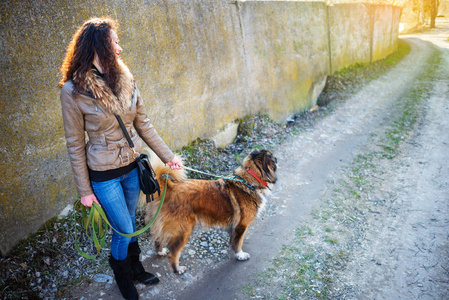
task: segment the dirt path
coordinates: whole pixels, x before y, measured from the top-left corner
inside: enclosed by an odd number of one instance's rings
[[[384,202],[369,219],[370,228],[366,232],[365,238],[360,247],[355,250],[350,261],[343,272],[339,272],[338,278],[345,283],[339,286],[351,287],[349,295],[358,299],[449,299],[449,216],[449,174],[447,162],[449,158],[448,144],[449,138],[449,124],[446,119],[449,112],[448,89],[449,78],[447,74],[447,56],[440,70],[441,80],[435,83],[433,94],[424,104],[422,111],[423,115],[412,139],[402,147],[400,156],[393,162],[382,166],[385,172],[384,181],[380,189]]]
[[[335,276],[339,281],[334,285],[342,291],[339,298],[374,299],[449,299],[449,171],[447,162],[449,158],[449,125],[447,116],[449,112],[448,90],[449,78],[448,69],[449,57],[447,37],[449,33],[446,27],[416,38],[431,41],[442,53],[442,60],[436,71],[437,80],[432,83],[432,90],[421,106],[418,123],[410,139],[401,146],[399,155],[392,161],[377,166],[384,169],[383,183],[374,194],[381,195],[377,198],[382,200],[376,211],[368,217],[369,227],[360,246],[355,249],[347,265]],[[422,44],[416,40],[409,38],[413,43]]]
[[[274,298],[280,294],[287,299],[298,299],[301,291],[282,293],[281,289],[289,290],[289,285],[293,285],[279,269],[273,271],[273,260],[284,253],[287,246],[297,243],[297,228],[308,227],[311,232],[308,242],[301,241],[301,247],[343,252],[336,244],[345,244],[345,258],[338,261],[338,268],[327,269],[326,293],[319,295],[315,293],[316,298],[395,299],[449,299],[449,172],[448,168],[449,154],[449,105],[448,96],[449,78],[448,23],[438,23],[439,29],[426,34],[405,37],[412,47],[410,54],[392,70],[380,79],[373,81],[350,99],[338,105],[330,115],[275,151],[279,161],[279,180],[270,198],[271,206],[267,213],[252,225],[244,243],[244,250],[251,254],[250,261],[238,262],[231,258],[220,263],[188,262],[192,265],[187,276],[170,275],[165,260],[149,258],[144,262],[161,275],[161,284],[153,288],[139,287],[141,299],[241,299]],[[416,85],[418,79],[427,69],[429,61],[435,53],[432,42],[443,56],[436,74],[438,80],[433,81],[431,91],[418,106],[419,116],[413,132],[400,146],[398,155],[392,160],[377,161],[375,177],[379,180],[374,189],[364,193],[376,205],[363,208],[363,228],[358,231],[342,230],[339,223],[324,230],[333,236],[324,246],[318,239],[319,223],[323,220],[320,203],[328,199],[339,180],[345,177],[345,173],[361,153],[365,153],[380,142],[374,138],[383,135],[402,112],[397,108],[406,93]],[[82,285],[76,295],[85,299],[120,299],[116,285],[92,282]],[[345,239],[347,232],[358,234],[357,238]],[[318,211],[319,218],[311,217],[311,211]],[[278,264],[288,272],[288,264]],[[307,290],[313,290],[316,286],[308,285]]]
[[[358,299],[449,299],[449,170],[447,162],[449,158],[449,124],[448,120],[449,106],[448,92],[449,88],[449,47],[447,27],[447,23],[440,23],[440,28],[427,35],[416,37],[431,42],[438,47],[438,51],[442,51],[442,60],[436,72],[437,79],[429,96],[422,105],[418,124],[412,137],[402,146],[400,154],[391,164],[384,165],[385,181],[381,187],[382,193],[389,195],[378,215],[371,217],[370,227],[362,244],[353,254],[354,259],[347,266],[344,272],[340,272],[339,278],[352,287],[351,295]]]
[[[376,191],[388,195],[393,201],[384,204],[383,210],[378,210],[368,218],[369,227],[360,246],[354,249],[344,270],[332,275],[336,283],[330,286],[337,298],[376,299],[444,299],[448,297],[449,266],[448,262],[449,194],[447,159],[449,155],[447,144],[449,140],[449,124],[447,120],[449,105],[447,94],[449,80],[446,74],[448,59],[447,48],[440,48],[444,56],[431,96],[424,104],[419,125],[414,135],[401,150],[401,155],[383,166],[385,183]],[[247,280],[252,276],[271,265],[270,259],[275,258],[282,245],[290,243],[295,228],[305,224],[311,209],[328,186],[329,180],[338,180],[340,168],[352,161],[359,148],[366,147],[370,136],[384,131],[397,112],[393,109],[423,71],[432,52],[430,45],[421,40],[429,40],[440,46],[448,46],[446,39],[449,34],[447,28],[428,35],[408,38],[413,50],[403,62],[382,78],[373,82],[337,109],[334,113],[308,132],[285,145],[277,153],[281,161],[279,183],[272,198],[278,208],[279,213],[255,225],[247,241],[247,250],[253,254],[250,261],[242,264],[231,260],[214,271],[209,270],[201,281],[174,297],[178,299],[223,299],[256,297],[267,298],[274,293],[257,293],[264,288],[263,279]],[[248,295],[242,292],[250,283],[252,293]],[[271,281],[277,277],[266,277]]]

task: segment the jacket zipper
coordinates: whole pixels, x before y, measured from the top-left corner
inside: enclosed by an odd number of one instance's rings
[[[98,112],[99,109],[105,116],[107,116],[105,112],[98,106],[97,107],[96,101],[92,101],[94,105],[96,113],[97,112]]]

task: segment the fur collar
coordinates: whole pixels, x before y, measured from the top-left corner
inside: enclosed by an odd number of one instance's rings
[[[123,114],[125,110],[131,106],[134,87],[134,78],[126,65],[125,65],[120,58],[118,61],[121,72],[118,87],[117,95],[114,94],[110,88],[105,82],[101,76],[97,73],[95,69],[91,69],[86,73],[84,81],[78,88],[80,93],[87,93],[92,97],[96,99],[99,105],[100,105],[109,112],[115,114]],[[74,81],[76,81],[76,74],[75,76]]]

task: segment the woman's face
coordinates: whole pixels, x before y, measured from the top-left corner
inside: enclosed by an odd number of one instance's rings
[[[120,54],[123,50],[120,46],[119,44],[119,40],[117,34],[114,30],[111,30],[111,32],[112,48],[114,49],[114,53],[117,55],[117,59],[118,58]]]

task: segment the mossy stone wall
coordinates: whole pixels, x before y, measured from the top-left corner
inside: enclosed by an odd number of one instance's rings
[[[113,0],[77,1],[57,0],[24,1],[4,0],[0,2],[0,37],[1,55],[0,121],[2,125],[0,137],[0,251],[3,255],[22,238],[35,231],[47,220],[75,201],[76,192],[66,150],[59,97],[59,70],[67,46],[74,31],[88,18],[107,15],[120,21],[119,35],[123,49],[122,57],[134,75],[146,105],[150,119],[169,146],[176,150],[197,138],[209,138],[235,119],[260,112],[269,114],[276,121],[283,122],[287,116],[313,106],[317,92],[330,72],[330,44],[329,14],[324,2],[233,1],[167,0],[131,1]],[[390,53],[395,47],[397,26],[391,19],[393,8],[386,6],[383,10],[390,13],[390,19],[377,15],[373,30],[376,43],[376,59]],[[350,58],[342,63],[350,65],[359,61],[353,49],[360,45],[349,43],[350,38],[346,38]],[[340,10],[352,10],[353,6],[346,6]]]
[[[381,59],[393,52],[397,47],[399,26],[401,11],[400,7],[366,4],[361,3],[357,4],[343,4],[328,7],[329,14],[330,54],[331,74],[355,63],[366,63]]]
[[[282,122],[292,113],[310,108],[316,100],[311,97],[314,86],[321,83],[329,73],[329,59],[328,30],[325,4],[317,2],[285,2],[255,1],[239,3],[238,10],[241,20],[242,33],[247,67],[247,76],[250,87],[249,92],[250,98],[248,102],[253,113],[262,112],[267,114],[276,121]]]
[[[331,57],[330,55],[331,71],[332,73],[357,62],[361,63],[370,62],[371,58],[372,19],[371,9],[371,5],[367,4],[341,4],[343,5],[328,6],[329,16],[330,46]]]
[[[376,61],[385,57],[390,53],[394,51],[397,47],[399,24],[400,20],[401,8],[387,5],[377,5],[373,6],[373,10],[372,17],[373,15],[372,52],[372,61]]]

